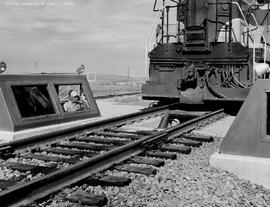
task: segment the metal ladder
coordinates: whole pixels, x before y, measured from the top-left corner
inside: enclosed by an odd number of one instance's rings
[[[215,38],[216,42],[218,40],[218,36],[219,32],[225,32],[226,35],[229,31],[229,36],[227,41],[227,36],[225,36],[225,42],[232,42],[232,0],[231,0],[224,2],[220,2],[217,0],[216,0],[216,4],[215,2],[216,8],[216,20],[215,18],[216,23],[215,32]],[[229,23],[228,27],[226,24],[225,29],[225,30],[221,28],[222,29],[218,29],[219,24],[223,24],[223,21],[221,21],[219,20],[223,18],[223,19],[226,18],[229,20],[224,22],[230,22]],[[228,7],[225,11],[222,7],[223,5],[227,5]],[[221,8],[225,12],[219,12]],[[218,8],[221,7],[220,9]]]
[[[187,1],[184,1],[180,2],[177,6],[177,13],[178,29],[178,36],[177,34],[178,41],[180,40],[180,36],[183,35],[184,39],[183,41],[185,44],[185,29],[187,21],[186,22],[187,16],[186,17],[187,13]],[[182,30],[180,27],[180,23],[181,21],[184,25],[184,27]]]

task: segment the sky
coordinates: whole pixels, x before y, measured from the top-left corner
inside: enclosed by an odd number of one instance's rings
[[[147,35],[154,20],[155,15],[152,11],[154,0],[0,0],[0,61],[6,62],[7,66],[7,73],[51,72],[75,72],[80,65],[84,64],[86,68],[86,72],[101,74],[106,74],[127,75],[129,70],[130,76],[139,77],[145,77],[145,47]]]

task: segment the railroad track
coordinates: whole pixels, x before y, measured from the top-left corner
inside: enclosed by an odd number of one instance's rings
[[[141,91],[136,91],[138,92],[129,92],[125,93],[115,94],[102,95],[94,96],[96,100],[99,99],[105,99],[117,97],[130,96],[141,94]]]
[[[149,166],[162,166],[165,162],[159,159],[176,159],[177,153],[190,153],[193,147],[198,147],[204,142],[212,141],[212,137],[199,137],[188,134],[199,124],[204,123],[210,120],[223,115],[223,110],[202,113],[171,111],[176,105],[171,105],[147,110],[140,112],[116,118],[78,126],[65,130],[44,135],[31,137],[25,140],[16,141],[6,144],[0,146],[1,156],[3,160],[0,164],[0,169],[9,173],[14,171],[18,172],[16,176],[11,179],[4,179],[0,180],[0,200],[1,206],[13,206],[28,205],[34,202],[45,198],[55,193],[79,183],[86,183],[92,185],[110,185],[121,186],[129,184],[132,181],[128,178],[103,175],[96,174],[102,172],[106,169],[115,169],[121,171],[140,173],[147,175],[155,174],[156,170]],[[160,126],[165,129],[157,131],[142,131],[132,132],[123,130],[123,126],[130,125],[135,122],[141,122],[148,119],[161,116],[164,117]],[[87,205],[105,205],[108,198],[90,194],[81,192],[73,192],[71,196],[66,198],[73,202],[82,202]],[[184,117],[185,122],[166,128],[165,126],[169,119],[171,113],[176,114],[180,117]],[[145,167],[135,166],[132,164],[139,164],[148,165]]]

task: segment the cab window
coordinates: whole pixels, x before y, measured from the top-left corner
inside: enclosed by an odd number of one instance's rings
[[[85,109],[89,109],[89,103],[86,97],[81,84],[71,84],[69,85],[55,85],[56,90],[61,104],[64,111],[65,112],[71,112],[80,111]]]
[[[37,116],[45,115],[54,114],[56,113],[55,109],[49,94],[47,85],[33,85],[29,86],[13,86],[11,87],[17,104],[19,110],[22,118],[32,117]]]

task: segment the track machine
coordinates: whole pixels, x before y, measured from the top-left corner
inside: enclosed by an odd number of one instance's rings
[[[270,38],[269,25],[270,20],[269,9],[269,3],[266,1],[256,1],[240,0],[236,1],[228,0],[163,0],[161,1],[155,0],[153,10],[157,15],[147,39],[146,52],[146,68],[149,68],[149,80],[142,86],[143,99],[159,100],[159,102],[165,102],[178,101],[185,104],[202,104],[210,102],[242,103],[256,80],[269,78],[269,42]]]

